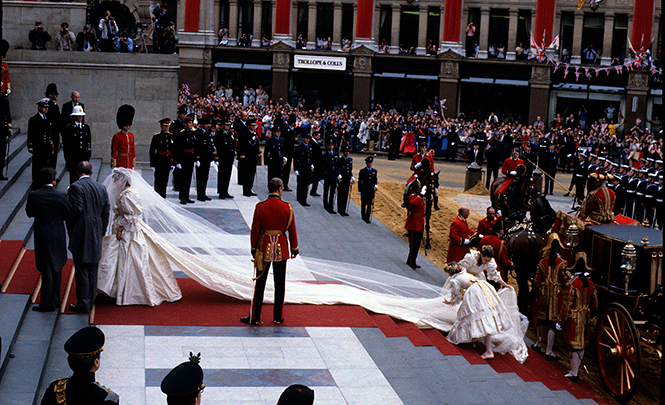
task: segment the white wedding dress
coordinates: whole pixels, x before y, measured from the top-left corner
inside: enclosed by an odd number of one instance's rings
[[[164,199],[144,180],[138,171],[121,169],[127,173],[133,192],[140,194],[143,207],[142,231],[148,241],[150,252],[165,259],[159,261],[161,268],[156,271],[162,275],[178,269],[205,287],[230,297],[248,301],[253,297],[253,268],[249,235],[231,234],[180,206]],[[357,305],[376,313],[389,315],[395,318],[416,324],[419,328],[433,328],[446,332],[450,331],[457,318],[458,305],[443,304],[443,299],[451,293],[450,277],[443,288],[379,269],[356,264],[299,256],[288,261],[285,302],[292,304],[332,305],[336,304]],[[504,343],[495,347],[495,351],[502,353],[510,352],[522,363],[526,358],[526,347],[523,340],[528,322],[518,311],[514,289],[502,289],[498,294],[511,317],[514,326],[507,333],[494,336],[492,341]],[[122,191],[109,175],[105,182],[112,202]],[[272,283],[267,283],[264,302],[274,302],[274,289]],[[242,213],[251,220],[251,210]]]

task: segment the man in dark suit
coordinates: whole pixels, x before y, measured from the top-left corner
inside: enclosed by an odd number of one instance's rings
[[[283,191],[293,191],[288,187],[295,150],[296,135],[293,129],[296,119],[295,114],[291,114],[288,119],[288,123],[284,123],[282,130],[282,136],[284,140],[284,155],[287,160],[282,169],[282,173],[281,177],[284,185]],[[279,125],[280,121],[276,120],[274,125]]]
[[[84,112],[85,111],[85,107],[83,103],[80,102],[80,95],[78,91],[73,91],[70,96],[71,100],[66,103],[62,106],[61,115],[61,121],[64,126],[74,121],[74,117],[71,115],[75,106],[80,106]],[[85,122],[85,119],[82,121]]]
[[[219,168],[218,175],[217,191],[220,199],[233,198],[235,197],[229,194],[228,191],[235,156],[236,144],[233,131],[231,129],[231,122],[228,118],[224,118],[220,129],[215,133],[214,140],[217,156],[216,156]]]
[[[554,143],[551,143],[548,148],[548,151],[544,153],[541,157],[541,161],[542,169],[545,173],[544,190],[544,194],[547,195],[548,193],[553,196],[553,189],[559,161],[559,154]]]
[[[399,123],[395,122],[389,132],[389,155],[388,160],[394,160],[399,157],[399,150],[402,137],[403,133],[402,128]]]
[[[237,153],[238,157],[238,177],[243,187],[243,196],[251,197],[257,195],[253,190],[257,164],[260,152],[258,137],[256,131],[257,123],[255,117],[248,117],[246,131],[243,130],[243,123],[237,120],[235,125],[240,126],[236,131],[238,134]]]
[[[29,119],[28,124],[27,144],[28,150],[33,156],[32,163],[32,189],[35,190],[41,187],[39,176],[41,169],[45,167],[56,167],[51,162],[57,152],[52,132],[52,123],[47,115],[49,109],[50,101],[47,97],[37,101],[38,113]]]
[[[69,248],[74,260],[77,304],[69,307],[73,312],[87,313],[91,310],[96,296],[98,267],[102,250],[102,238],[108,226],[110,206],[106,188],[101,184],[91,179],[93,168],[90,162],[85,161],[80,163],[78,168],[79,180],[70,186],[68,192],[68,198],[71,209],[71,219],[68,223],[69,237],[70,235]]]
[[[341,147],[342,155],[339,159],[339,169],[341,177],[341,180],[339,184],[338,197],[338,213],[342,216],[348,216],[347,209],[348,200],[351,187],[355,180],[353,176],[353,159],[349,156],[350,152],[350,147],[346,144]]]
[[[492,139],[489,143],[489,147],[486,152],[487,168],[486,187],[489,191],[491,182],[492,177],[495,181],[498,177],[498,171],[501,166],[501,153],[497,139]]]
[[[479,141],[475,141],[474,140],[472,149],[468,151],[468,158],[469,164],[475,163],[474,162],[480,166],[483,164],[483,155],[481,150],[480,149],[480,143]]]
[[[247,142],[251,137],[248,127],[249,119],[247,111],[242,111],[239,117],[234,121],[233,128],[235,133],[235,137],[237,141],[237,157],[238,161],[237,172],[237,176],[238,184],[242,185],[242,182],[244,178],[244,172],[246,164],[244,163],[245,155],[240,152],[244,152]]]
[[[309,145],[311,152],[311,156],[312,164],[314,168],[310,178],[310,182],[312,186],[310,190],[310,195],[314,197],[321,196],[318,192],[318,186],[323,174],[322,149],[320,139],[320,133],[314,132],[310,140]],[[332,138],[327,141],[332,142],[334,146],[334,141]]]
[[[185,124],[185,128],[181,130],[175,138],[174,151],[173,155],[175,166],[179,171],[177,187],[179,191],[179,195],[180,203],[184,205],[188,203],[195,203],[190,198],[190,189],[195,160],[195,141],[198,130],[194,128],[193,118],[189,116],[184,119]]]
[[[211,164],[215,156],[215,150],[213,136],[210,130],[212,125],[209,118],[205,117],[199,120],[199,127],[196,134],[195,145],[195,165],[197,192],[197,201],[208,201],[212,199],[206,195],[207,184],[209,176],[209,172]]]
[[[66,167],[70,174],[70,185],[78,180],[78,164],[83,161],[89,161],[91,156],[91,134],[90,127],[83,122],[85,114],[81,106],[75,106],[71,114],[73,121],[67,124],[62,131],[62,139],[64,155],[66,162]]]
[[[307,193],[310,182],[310,177],[314,168],[312,164],[312,152],[309,145],[310,137],[309,133],[302,133],[302,142],[296,147],[294,155],[294,169],[297,180],[297,200],[301,205],[307,207],[311,205],[307,203]]]
[[[267,172],[268,182],[274,178],[281,178],[281,173],[282,167],[286,161],[284,154],[284,141],[281,137],[281,126],[273,126],[271,138],[266,141],[264,150],[265,159],[265,163],[267,167]]]
[[[378,189],[377,180],[378,182],[377,174],[377,170],[372,167],[374,158],[371,156],[365,157],[366,167],[359,171],[358,184],[358,192],[361,197],[361,215],[363,220],[367,223],[371,223],[372,207],[376,189]]]
[[[325,210],[332,214],[335,214],[334,207],[334,198],[338,183],[341,179],[339,164],[339,154],[333,150],[334,146],[332,139],[327,142],[326,151],[322,156],[323,175],[324,185],[323,203]]]
[[[34,237],[36,266],[41,275],[41,303],[33,308],[34,311],[52,312],[58,308],[60,304],[61,271],[67,260],[66,231],[64,221],[69,220],[69,205],[66,194],[55,189],[57,175],[55,169],[46,167],[41,169],[39,176],[41,180],[42,187],[28,194],[26,209],[27,216],[34,219]]]
[[[45,93],[45,97],[49,99],[49,108],[47,114],[52,126],[51,129],[54,148],[54,153],[47,166],[55,168],[57,163],[57,156],[60,146],[60,137],[62,126],[59,106],[57,105],[58,93],[57,86],[54,82],[47,85]]]

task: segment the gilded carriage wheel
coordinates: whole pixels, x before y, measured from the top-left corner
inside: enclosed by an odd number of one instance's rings
[[[596,333],[596,354],[601,378],[606,388],[614,398],[622,402],[629,400],[635,393],[639,382],[641,371],[641,350],[638,334],[631,316],[623,306],[617,303],[610,303],[602,312],[598,319]]]

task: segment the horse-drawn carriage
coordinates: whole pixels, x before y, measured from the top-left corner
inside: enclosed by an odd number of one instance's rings
[[[610,224],[598,225],[585,225],[580,221],[568,215],[559,228],[560,239],[565,242],[564,256],[572,257],[580,248],[586,252],[593,271],[590,276],[598,291],[601,308],[597,315],[596,332],[593,341],[601,379],[612,396],[621,402],[631,398],[637,390],[641,373],[642,351],[640,341],[655,345],[660,358],[662,320],[661,305],[663,298],[663,272],[662,231],[639,226]],[[560,220],[563,213],[559,212]]]

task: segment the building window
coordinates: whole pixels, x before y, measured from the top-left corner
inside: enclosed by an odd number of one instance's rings
[[[262,4],[261,25],[262,37],[268,40],[272,39],[273,32],[272,21],[272,1],[264,1]]]
[[[254,6],[253,1],[243,1],[238,3],[238,46],[251,46],[253,31],[253,26]]]
[[[530,47],[530,33],[532,28],[531,25],[531,10],[519,10],[518,15],[518,22],[516,40],[517,44],[510,44],[511,47],[516,47],[521,44],[521,47],[527,51]],[[526,59],[526,54],[523,54],[523,56],[517,59]]]
[[[354,4],[343,4],[342,9],[342,27],[341,31],[342,39],[346,38],[350,40],[355,37],[353,30],[354,12]]]
[[[561,51],[560,60],[565,63],[570,63],[573,45],[574,31],[574,12],[561,12],[561,25],[560,34]]]
[[[317,6],[317,12],[316,35],[317,39],[321,39],[328,42],[332,42],[333,31],[334,15],[334,8],[332,3],[318,3]]]
[[[419,8],[414,6],[402,6],[401,10],[400,27],[400,34],[399,39],[400,45],[400,53],[409,53],[414,54],[418,45],[419,15]]]
[[[584,18],[584,23],[582,33],[582,63],[600,63],[600,58],[603,51],[604,19],[604,15],[592,13],[585,13]]]
[[[440,39],[440,19],[441,7],[429,7],[428,11],[427,28],[427,54],[433,55],[437,55],[438,46]]]
[[[379,41],[380,47],[387,47],[391,43],[392,25],[392,5],[382,5],[380,8],[379,33]]]
[[[297,21],[296,32],[298,37],[302,37],[303,40],[306,41],[308,40],[307,36],[308,32],[308,15],[309,11],[308,7],[308,3],[303,2],[299,2],[297,6],[297,18],[296,23]]]
[[[628,16],[624,14],[616,14],[614,21],[612,47],[611,51],[612,65],[618,65],[623,64],[626,54],[626,44],[628,36]]]
[[[477,57],[476,52],[476,47],[479,43],[480,27],[480,21],[481,13],[479,8],[469,8],[468,13],[468,20],[466,25],[464,28],[464,32],[466,55],[468,57]],[[468,25],[472,23],[474,27],[472,28]],[[472,29],[475,27],[475,31]]]
[[[229,23],[229,18],[230,12],[229,1],[225,0],[220,2],[220,16],[219,25],[220,31],[219,35],[221,40],[222,29],[228,36],[228,30],[230,26]]]
[[[506,45],[508,42],[509,20],[509,12],[505,9],[492,9],[490,12],[490,17],[488,33],[488,42],[489,46],[488,51],[488,57],[493,58],[505,58],[506,52]]]

